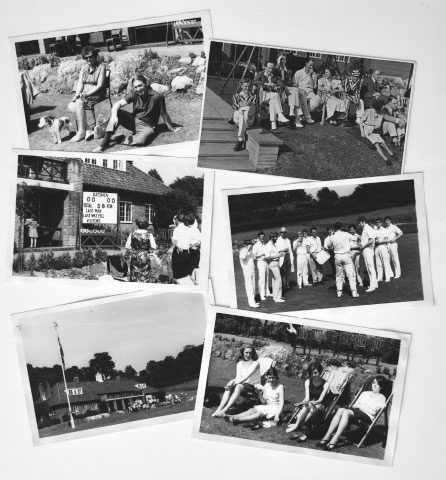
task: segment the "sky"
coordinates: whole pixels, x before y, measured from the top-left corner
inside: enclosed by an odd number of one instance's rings
[[[196,168],[196,158],[159,157],[136,157],[133,161],[135,166],[146,173],[151,169],[156,169],[162,178],[165,184],[168,185],[172,183],[177,178],[181,178],[188,175],[198,177],[202,177],[203,173]]]
[[[33,317],[24,318],[21,322],[21,332],[26,361],[34,366],[52,366],[60,363],[60,356],[53,322],[57,322],[59,334],[64,352],[66,367],[75,366],[88,366],[88,361],[98,352],[109,352],[118,369],[123,370],[127,365],[131,365],[138,371],[144,369],[149,360],[161,360],[170,355],[175,357],[188,344],[199,345],[204,343],[206,319],[206,314],[202,294],[168,293],[130,299],[104,304],[59,312],[37,314]]]

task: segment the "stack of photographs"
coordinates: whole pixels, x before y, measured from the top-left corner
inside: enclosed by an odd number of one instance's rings
[[[353,308],[359,314],[372,306],[385,318],[386,311],[433,303],[422,173],[404,173],[416,63],[347,53],[324,52],[212,39],[209,11],[10,38],[15,55],[17,99],[21,106],[22,148],[13,150],[11,165],[11,212],[8,233],[8,282],[17,284],[66,286],[98,283],[112,294],[121,288],[122,295],[12,315],[33,443],[37,445],[190,417],[195,408],[193,438],[383,465],[392,466],[409,354],[410,334],[324,321],[317,317],[318,310]],[[232,170],[244,184],[244,171],[257,174],[254,185],[250,175],[242,188],[217,188],[214,179]],[[227,292],[213,291],[212,275],[225,276]],[[211,225],[220,222],[223,237],[216,239]],[[213,306],[226,293],[229,308]],[[222,207],[221,219],[211,218],[216,203]],[[211,258],[219,268],[210,275]]]

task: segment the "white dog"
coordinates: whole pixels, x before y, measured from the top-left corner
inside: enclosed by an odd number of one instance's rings
[[[60,133],[62,129],[66,129],[70,134],[70,122],[69,118],[65,117],[56,118],[52,116],[44,116],[40,118],[38,126],[40,128],[48,127],[48,129],[52,135],[55,144],[61,144],[61,138]]]

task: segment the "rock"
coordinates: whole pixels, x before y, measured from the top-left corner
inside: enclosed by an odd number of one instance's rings
[[[178,68],[172,69],[168,71],[168,74],[178,74],[180,75],[184,73],[187,69],[184,67],[180,67]]]
[[[216,350],[213,352],[213,356],[218,357],[222,356],[221,355],[221,351],[220,350]]]
[[[200,95],[204,94],[205,88],[204,84],[201,83],[196,87],[195,92],[195,93]]]
[[[181,57],[179,60],[180,65],[190,65],[192,63],[192,59],[189,57]]]
[[[193,80],[189,77],[185,75],[181,75],[183,76],[177,76],[173,79],[171,83],[171,87],[173,92],[180,90],[185,90],[189,88],[193,85]]]
[[[202,66],[198,66],[196,69],[197,74],[198,73],[202,73],[203,72],[206,70],[206,66],[204,65],[200,65]]]
[[[192,63],[192,66],[202,66],[206,64],[206,58],[200,57],[196,57]]]
[[[164,94],[168,92],[169,91],[169,87],[166,85],[161,84],[157,83],[152,83],[151,86],[153,90],[154,90],[160,94]]]
[[[233,354],[233,350],[229,348],[224,354],[224,359],[231,359],[231,358]]]

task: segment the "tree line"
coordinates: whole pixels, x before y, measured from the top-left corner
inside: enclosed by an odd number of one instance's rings
[[[334,357],[345,356],[348,361],[361,361],[368,364],[372,358],[376,360],[376,366],[382,362],[394,365],[398,364],[400,345],[400,341],[396,339],[377,337],[354,333],[335,330],[316,329],[302,325],[292,325],[297,333],[290,333],[288,324],[281,322],[274,322],[252,318],[219,314],[215,326],[215,333],[236,335],[249,337],[253,339],[261,337],[289,344],[295,349],[297,345],[303,350],[303,354],[310,354],[314,351],[319,354],[331,352]]]
[[[413,180],[371,183],[358,185],[350,195],[339,196],[337,192],[326,187],[321,188],[314,197],[304,190],[296,190],[237,195],[229,196],[229,208],[232,232],[242,229],[248,223],[252,225],[257,224],[279,225],[293,218],[298,222],[365,212],[378,209],[395,207],[415,204],[415,193]]]
[[[66,382],[73,382],[75,377],[81,381],[94,381],[97,373],[101,373],[107,379],[125,378],[134,380],[140,383],[145,383],[156,388],[161,388],[197,378],[200,370],[203,345],[186,345],[176,357],[168,356],[159,361],[150,360],[144,369],[138,372],[129,364],[123,370],[115,369],[115,363],[108,352],[96,352],[85,367],[71,366],[65,370]],[[32,394],[34,400],[39,399],[39,385],[47,381],[51,386],[63,380],[61,364],[56,364],[51,367],[35,367],[31,364],[27,364],[28,375]]]

